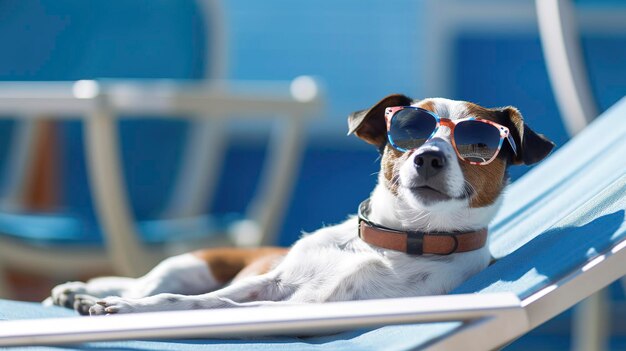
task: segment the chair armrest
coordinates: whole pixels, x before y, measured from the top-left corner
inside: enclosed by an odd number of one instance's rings
[[[265,117],[269,113],[277,116],[290,117],[285,114],[309,117],[321,107],[321,88],[320,83],[309,77],[299,77],[291,81],[212,81],[205,83],[184,82],[167,80],[151,82],[132,81],[126,82],[102,82],[103,94],[109,101],[113,109],[129,117],[150,114],[172,115],[191,114],[198,116],[217,116],[223,118],[234,115],[246,115],[252,118]]]
[[[528,329],[528,320],[517,296],[510,293],[450,295],[312,304],[250,308],[162,312],[108,316],[104,318],[89,318],[83,317],[9,321],[0,323],[0,346],[65,344],[73,343],[112,340],[205,337],[218,337],[276,335],[307,335],[400,324],[453,321],[476,322],[486,331],[484,338],[474,338],[469,344],[460,332],[460,338],[447,338],[448,343],[452,342],[456,345],[463,345],[462,349],[483,349],[495,347]]]
[[[59,82],[0,82],[0,115],[39,118],[82,118],[104,101],[112,111],[130,117],[137,117],[153,114],[161,115],[165,118],[191,114],[197,116],[211,115],[225,118],[234,114],[242,114],[258,116],[260,112],[280,115],[291,114],[304,117],[309,116],[321,107],[321,88],[318,82],[308,77],[299,77],[291,81],[274,82],[256,81],[211,81],[207,83],[202,82],[166,80],[142,80],[124,81],[120,80]]]

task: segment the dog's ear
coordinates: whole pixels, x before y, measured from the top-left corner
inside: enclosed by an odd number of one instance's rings
[[[381,148],[386,144],[386,124],[384,115],[386,107],[401,106],[406,106],[411,104],[413,100],[401,94],[394,94],[386,97],[372,107],[366,110],[356,111],[349,115],[348,120],[348,126],[349,128],[348,135],[354,133],[360,138],[371,144]]]
[[[502,114],[503,120],[503,124],[508,127],[516,144],[517,151],[517,155],[512,155],[513,164],[523,164],[530,165],[540,161],[550,154],[555,144],[543,135],[535,132],[525,123],[521,114],[517,108],[510,106],[499,109]]]

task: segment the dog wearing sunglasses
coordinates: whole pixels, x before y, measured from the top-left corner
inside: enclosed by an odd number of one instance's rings
[[[533,164],[545,158],[554,147],[553,143],[527,126],[515,107],[484,108],[472,103],[438,98],[414,100],[403,95],[390,95],[368,109],[352,113],[348,119],[349,131],[378,149],[381,155],[381,166],[377,184],[369,198],[358,206],[358,214],[337,225],[325,227],[303,237],[290,248],[218,248],[202,250],[166,259],[144,276],[136,279],[117,277],[96,278],[86,282],[70,282],[55,287],[48,302],[75,309],[81,314],[97,315],[138,312],[241,307],[403,297],[446,293],[489,265],[490,255],[487,245],[487,227],[500,205],[502,192],[508,181],[506,168],[511,165]]]

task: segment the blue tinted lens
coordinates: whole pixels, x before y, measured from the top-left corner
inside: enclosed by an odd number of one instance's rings
[[[396,113],[392,118],[389,133],[390,140],[395,147],[407,150],[417,148],[425,143],[435,129],[437,124],[436,118],[427,112],[415,109],[406,108]]]
[[[497,152],[500,141],[500,133],[498,129],[492,125],[474,120],[469,120],[458,123],[454,131],[454,138],[457,149],[461,157],[468,161],[477,162],[485,162],[491,159]]]

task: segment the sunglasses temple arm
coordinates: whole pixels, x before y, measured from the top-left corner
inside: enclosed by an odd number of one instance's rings
[[[517,151],[515,143],[511,135],[509,134],[508,133],[506,137],[515,155],[517,155]]]

